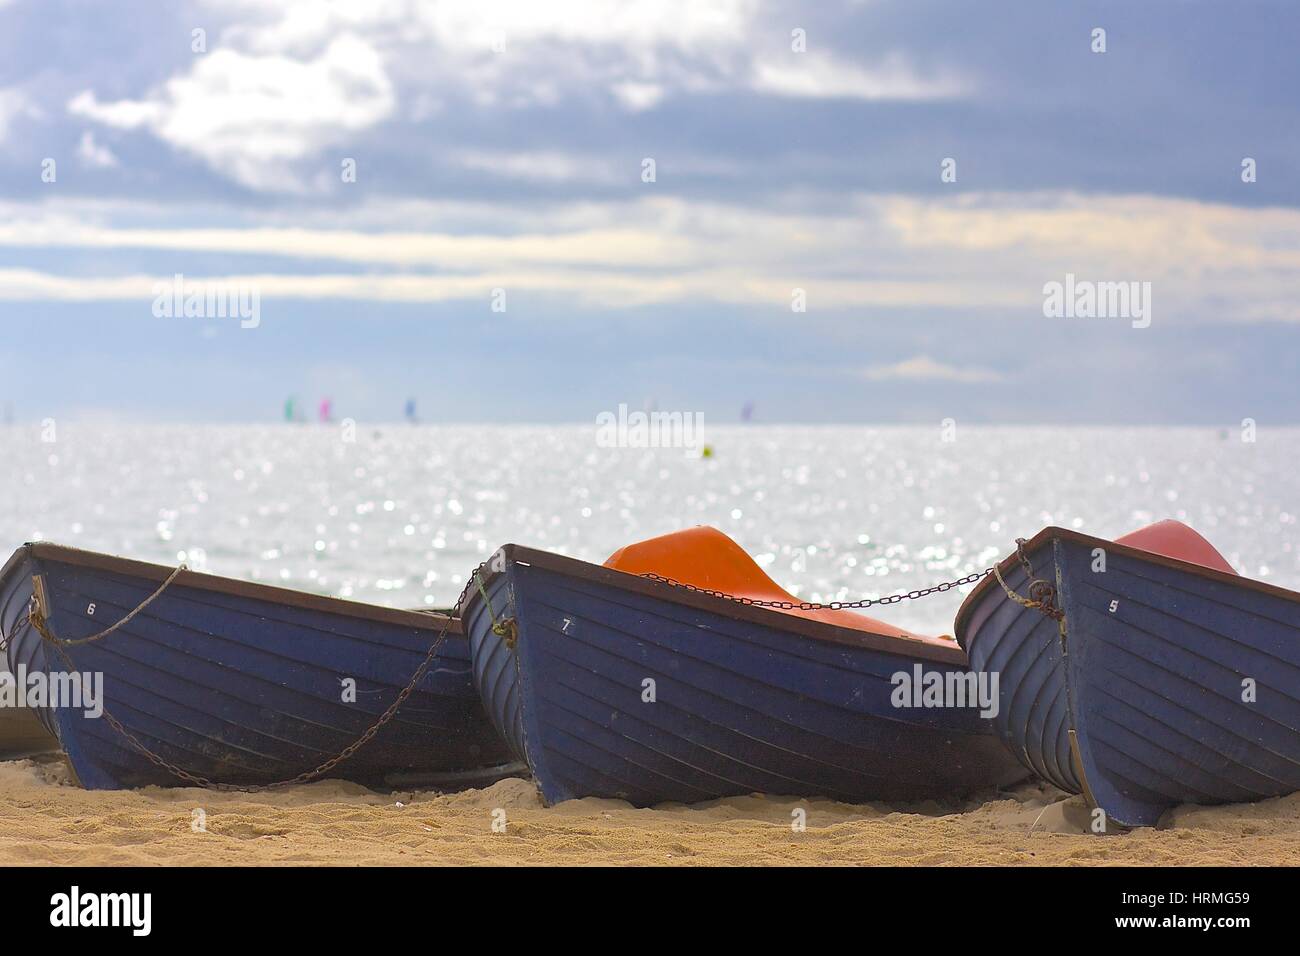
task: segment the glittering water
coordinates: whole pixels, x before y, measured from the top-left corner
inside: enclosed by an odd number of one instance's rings
[[[398,606],[445,606],[458,594],[469,571],[502,543],[517,542],[600,562],[622,544],[693,524],[713,524],[737,539],[778,581],[801,596],[827,600],[874,596],[921,587],[986,567],[1019,537],[1055,523],[1110,537],[1163,517],[1180,517],[1205,534],[1242,573],[1300,589],[1296,512],[1300,510],[1299,429],[1262,429],[1255,443],[1245,443],[1236,429],[960,428],[954,442],[943,442],[939,427],[758,426],[707,429],[712,458],[666,449],[644,450],[599,448],[593,426],[360,426],[352,442],[335,426],[142,427],[60,424],[56,432],[18,424],[0,430],[6,453],[0,463],[0,541],[13,547],[34,537],[171,564],[181,560],[208,571]],[[961,595],[946,594],[879,612],[903,627],[948,633]]]

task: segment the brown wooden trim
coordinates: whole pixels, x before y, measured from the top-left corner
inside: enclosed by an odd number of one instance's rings
[[[284,606],[370,620],[440,633],[446,618],[443,614],[384,607],[276,586],[187,570],[178,575],[173,585],[278,604]],[[8,577],[15,566],[27,557],[126,575],[160,583],[174,571],[172,567],[44,542],[23,544],[0,570],[0,577]],[[453,617],[448,636],[458,636],[462,633],[459,619]]]
[[[839,627],[766,608],[749,606],[724,599],[685,590],[665,583],[556,554],[508,543],[500,550],[507,561],[537,567],[571,577],[676,604],[716,613],[728,617],[798,634],[814,640],[860,648],[866,648],[914,659],[919,658],[939,663],[967,665],[967,657],[955,642],[946,647],[908,638]],[[489,570],[485,581],[502,572]],[[469,601],[478,599],[477,592],[471,589]]]
[[[1026,541],[1025,550],[1027,554],[1037,551],[1053,540],[1059,539],[1102,549],[1144,562],[1190,574],[1208,581],[1230,585],[1300,604],[1300,593],[1254,579],[1226,572],[1089,535],[1070,529],[1048,526]],[[967,619],[988,589],[1000,587],[991,575],[981,581],[964,601],[958,611],[954,629],[959,641]],[[1017,554],[1013,552],[998,563],[997,567],[1005,574],[1018,564]]]

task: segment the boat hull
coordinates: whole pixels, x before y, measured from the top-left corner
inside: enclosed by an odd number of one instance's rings
[[[1213,804],[1249,801],[1300,791],[1300,594],[1061,529],[1048,529],[1027,544],[1026,553],[1036,575],[1056,585],[1062,622],[1012,603],[995,583],[976,589],[958,614],[957,633],[975,669],[998,673],[1001,697],[998,734],[1025,765],[1064,790],[1084,793],[1112,824],[1153,826],[1168,808],[1182,803]],[[1009,585],[1024,595],[1028,581],[1013,558],[1000,565]]]
[[[76,640],[121,620],[157,589],[171,569],[49,545],[26,545],[0,571],[0,625],[9,636],[8,665],[17,674],[55,676],[70,672],[102,676],[102,707],[162,760],[218,784],[253,785],[283,780],[312,769],[347,747],[378,719],[412,677],[445,620],[188,572],[184,572],[135,618],[101,641],[66,648],[71,669],[25,618],[35,579],[39,578],[49,628],[60,640]],[[473,686],[468,646],[454,621],[428,672],[392,720],[362,748],[327,774],[376,785],[391,777],[437,784],[439,776],[505,763],[509,752],[485,716]],[[104,718],[64,700],[33,708],[42,725],[59,741],[81,785],[91,789],[184,785],[174,774],[157,765]]]
[[[58,740],[45,728],[31,708],[19,706],[0,706],[0,760],[12,760],[59,751]],[[14,680],[0,654],[0,682],[10,682]]]
[[[964,656],[956,648],[924,649],[934,660],[871,646],[847,636],[836,642],[820,635],[845,631],[769,611],[749,608],[557,556],[509,546],[495,557],[481,593],[472,587],[463,611],[477,685],[495,725],[520,759],[527,761],[548,804],[589,796],[621,799],[641,807],[666,802],[688,803],[757,792],[795,796],[821,796],[848,802],[944,798],[1013,782],[1026,774],[1007,754],[974,708],[899,708],[892,703],[894,675],[922,662],[928,671],[966,673]],[[912,645],[918,642],[876,639],[884,645]]]

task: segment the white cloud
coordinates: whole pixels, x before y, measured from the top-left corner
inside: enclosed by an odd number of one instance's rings
[[[626,110],[641,111],[657,105],[674,87],[686,90],[747,87],[784,96],[913,99],[954,96],[964,85],[948,74],[926,78],[896,52],[868,66],[843,61],[823,49],[758,61],[754,51],[766,49],[774,31],[765,7],[757,0],[643,0],[639,2],[576,0],[444,0],[435,4],[389,0],[340,0],[322,11],[316,0],[290,0],[269,13],[266,6],[255,2],[245,8],[254,21],[232,30],[232,37],[265,52],[310,51],[339,30],[357,31],[398,50],[401,40],[431,45],[438,53],[423,65],[438,71],[442,79],[470,78],[470,86],[496,103],[518,100],[527,87],[538,87],[541,75],[548,79],[534,94],[542,101],[554,101],[556,84],[576,93],[603,85]]]
[[[118,128],[146,130],[178,150],[201,158],[218,172],[257,190],[293,192],[327,187],[329,178],[318,178],[320,154],[395,116],[399,100],[414,122],[447,108],[515,110],[595,97],[630,113],[650,110],[672,96],[740,90],[790,97],[912,100],[957,95],[966,85],[946,74],[927,76],[898,53],[851,62],[822,49],[772,54],[772,39],[789,32],[759,0],[658,0],[633,3],[584,0],[442,0],[436,4],[412,0],[284,0],[273,4],[258,0],[211,2],[232,22],[186,70],[137,97],[103,102],[94,90],[81,91],[66,104],[72,114]]]
[[[393,74],[407,79],[416,98],[426,98],[432,88],[478,106],[515,108],[556,104],[566,97],[602,91],[626,110],[639,111],[651,108],[669,92],[668,87],[713,82],[728,72],[744,79],[743,62],[759,5],[757,0],[661,0],[633,3],[580,0],[443,0],[435,4],[406,0],[338,0],[325,6],[313,0],[290,0],[272,5],[255,0],[242,0],[234,7],[241,20],[223,34],[222,44],[264,55],[311,57],[333,36],[343,31],[366,39],[380,50]]]
[[[780,59],[757,62],[754,67],[754,87],[760,91],[798,98],[849,98],[869,100],[924,100],[956,97],[968,93],[969,83],[949,74],[928,76],[919,72],[899,55],[892,55],[879,64],[867,67],[843,61],[828,53],[811,51],[803,54],[784,56]]]
[[[518,270],[503,269],[465,274],[300,274],[268,273],[217,276],[185,273],[185,281],[255,288],[263,297],[314,300],[346,299],[385,302],[489,301],[493,288],[558,297],[578,306],[612,309],[671,303],[709,303],[778,307],[789,299],[789,278],[758,277],[733,269],[694,270],[661,275],[583,268]],[[0,269],[0,301],[62,301],[151,300],[155,285],[171,283],[171,275],[73,276],[22,269]],[[968,300],[972,290],[893,281],[825,280],[816,286],[823,307],[895,307],[931,304],[954,306]]]
[[[245,255],[398,267],[431,266],[443,269],[472,270],[525,265],[669,268],[689,266],[696,248],[690,242],[655,236],[640,229],[611,227],[501,236],[424,233],[367,232],[339,229],[278,228],[212,229],[126,229],[89,225],[73,214],[9,220],[0,225],[0,246],[31,248],[72,248],[164,250]]]
[[[627,110],[633,112],[639,112],[654,108],[662,101],[666,92],[662,85],[654,83],[626,81],[612,85],[611,91],[619,102]]]
[[[376,35],[435,40],[441,47],[487,50],[504,36],[506,49],[541,41],[620,46],[631,52],[647,52],[663,45],[688,50],[734,40],[760,8],[756,0],[644,0],[634,3],[612,0],[555,0],[543,4],[530,0],[441,0],[437,4],[413,0],[336,0],[324,6],[315,0],[285,0],[271,5],[262,0],[238,0],[233,5],[249,18],[230,35],[262,51],[308,51],[341,31],[366,31]],[[218,4],[227,11],[233,4],[223,0]]]
[[[861,377],[874,381],[943,381],[957,383],[990,383],[1003,381],[1003,376],[992,370],[974,367],[965,368],[943,363],[925,355],[920,355],[893,364],[872,366],[862,370]]]
[[[1188,199],[1146,195],[1079,195],[1068,193],[972,194],[950,202],[894,197],[869,208],[880,215],[905,247],[964,257],[1016,256],[1031,261],[1055,263],[1072,271],[1097,270],[1143,278],[1212,275],[1228,278],[1232,268],[1245,274],[1265,270],[1300,270],[1300,211],[1287,207],[1253,208]]]
[[[452,160],[466,168],[510,179],[537,182],[580,182],[588,184],[610,184],[618,181],[619,175],[609,162],[595,158],[550,151],[516,152],[463,151],[453,155]],[[629,173],[624,179],[632,182],[633,175]]]
[[[196,271],[208,256],[258,256],[258,269],[286,294],[437,300],[462,295],[473,300],[485,287],[516,286],[616,308],[650,302],[735,303],[789,314],[792,289],[805,289],[810,313],[836,308],[861,310],[864,321],[896,320],[896,309],[919,307],[985,315],[991,310],[1042,321],[1043,285],[1068,273],[1094,281],[1151,281],[1158,323],[1300,321],[1300,209],[1241,207],[1149,196],[964,195],[951,198],[861,195],[814,207],[810,197],[775,199],[769,208],[661,197],[622,202],[507,204],[475,203],[400,203],[344,209],[306,205],[252,214],[227,228],[193,228],[194,210],[180,224],[156,207],[131,208],[67,199],[28,204],[0,202],[0,248],[118,250],[112,260],[148,270],[155,249],[186,257]],[[76,276],[51,277],[49,284],[10,272],[0,297],[46,297],[54,286],[83,282]],[[297,276],[304,264],[339,275]],[[928,371],[922,364],[894,373]]]
[[[121,129],[133,129],[151,125],[160,121],[164,114],[163,104],[156,101],[120,101],[113,103],[100,103],[92,90],[85,90],[72,97],[67,104],[67,109],[72,115],[89,118],[106,125]]]
[[[83,134],[78,144],[78,157],[85,166],[92,168],[111,168],[119,165],[116,157],[108,147],[100,145],[96,140],[93,132],[86,130]]]
[[[301,190],[293,164],[325,147],[347,143],[349,137],[386,119],[394,109],[395,95],[379,54],[366,42],[352,35],[336,38],[316,58],[302,61],[279,55],[254,55],[223,48],[200,57],[188,75],[174,77],[144,99],[101,103],[91,90],[77,95],[68,102],[69,112],[121,129],[147,128],[162,140],[187,153],[199,156],[215,169],[254,189],[292,191]]]

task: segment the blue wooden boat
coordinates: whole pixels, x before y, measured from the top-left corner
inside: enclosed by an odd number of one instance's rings
[[[1083,794],[1112,824],[1153,826],[1167,808],[1184,803],[1213,804],[1256,800],[1300,790],[1300,594],[1236,575],[1229,564],[1198,534],[1178,522],[1163,522],[1113,542],[1055,527],[1043,530],[997,566],[1007,587],[1032,606],[1017,603],[992,576],[981,582],[960,608],[955,632],[976,670],[998,674],[1002,702],[995,722],[999,736],[1027,768],[1064,790]]]
[[[618,798],[642,807],[670,801],[688,803],[755,792],[799,796],[821,796],[849,802],[944,798],[1013,782],[1027,775],[1000,745],[976,707],[898,707],[896,674],[969,677],[965,656],[951,639],[924,638],[846,611],[791,612],[755,606],[645,575],[655,573],[749,599],[786,596],[734,542],[712,529],[694,529],[619,551],[605,567],[508,544],[475,574],[461,608],[473,654],[475,679],[490,715],[519,758],[528,762],[547,804],[585,796]],[[679,535],[689,535],[691,572],[674,571]]]
[[[77,707],[68,683],[59,701],[34,700],[36,717],[60,743],[79,782],[89,790],[183,784],[185,780],[146,755],[214,784],[247,786],[281,781],[312,770],[356,741],[397,699],[444,628],[447,632],[426,674],[390,720],[371,740],[327,774],[370,784],[471,781],[478,770],[506,762],[510,754],[482,710],[473,686],[468,648],[457,622],[441,615],[395,610],[188,571],[175,571],[161,566],[43,543],[23,545],[0,571],[0,628],[8,640],[7,665],[34,685],[73,674],[102,674],[102,714],[96,717],[84,696]],[[93,643],[51,645],[85,639],[127,618],[118,629]],[[35,615],[47,633],[43,637],[31,620]],[[156,591],[157,597],[127,620]]]

